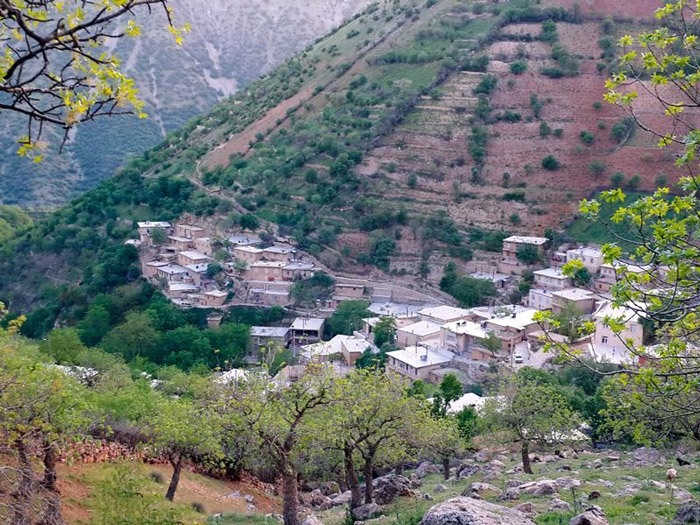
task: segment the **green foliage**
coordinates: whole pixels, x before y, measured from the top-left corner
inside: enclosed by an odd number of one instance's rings
[[[485,95],[489,95],[495,90],[497,83],[498,79],[494,75],[488,74],[483,77],[479,83],[472,91],[474,95],[484,94]]]
[[[489,298],[496,295],[496,290],[492,281],[488,280],[472,278],[472,277],[458,274],[453,264],[448,264],[445,268],[444,274],[440,282],[440,289],[448,293],[457,299],[463,307],[468,307],[481,306],[487,302]]]
[[[460,398],[462,394],[462,385],[454,374],[448,372],[444,377],[439,386],[438,391],[434,394],[431,412],[434,417],[447,417],[447,410],[452,402]]]
[[[592,132],[587,131],[583,130],[585,131],[581,131],[580,136],[581,141],[585,144],[589,146],[594,142],[595,137]]]
[[[621,143],[632,138],[636,129],[637,125],[633,117],[624,117],[613,125],[611,129],[611,136],[616,142]]]
[[[523,73],[527,70],[527,64],[528,63],[523,60],[517,60],[519,61],[512,62],[509,66],[510,72],[516,75],[519,75]]]
[[[392,317],[382,316],[373,328],[374,338],[373,340],[375,345],[380,348],[385,344],[394,342],[397,328],[395,319]]]
[[[549,156],[544,157],[541,162],[541,166],[545,169],[550,171],[554,171],[558,170],[560,166],[560,162],[552,155],[547,155]]]
[[[476,126],[472,128],[468,144],[470,154],[474,161],[478,165],[483,165],[486,157],[487,151],[486,147],[488,142],[489,136],[488,130],[483,126]]]
[[[625,174],[622,172],[617,171],[611,178],[611,183],[614,187],[619,188],[623,187],[625,180]]]
[[[608,167],[608,165],[603,161],[593,161],[587,166],[590,172],[595,178],[599,178],[604,174]]]
[[[12,237],[19,231],[30,227],[34,224],[32,218],[20,208],[16,206],[4,205],[0,205],[0,243]]]
[[[330,276],[323,272],[316,272],[312,278],[295,283],[292,287],[292,296],[297,304],[307,305],[311,305],[315,306],[317,300],[324,300],[331,296],[335,282]]]
[[[365,300],[347,300],[340,303],[335,311],[327,321],[328,332],[331,337],[339,334],[352,335],[353,331],[360,330],[363,318],[367,318],[372,316],[368,309],[369,302]]]

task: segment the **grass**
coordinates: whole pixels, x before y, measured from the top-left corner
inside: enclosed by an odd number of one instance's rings
[[[210,525],[266,525],[279,524],[279,521],[275,517],[255,516],[251,515],[229,514],[228,514],[217,517],[211,517],[207,523]]]

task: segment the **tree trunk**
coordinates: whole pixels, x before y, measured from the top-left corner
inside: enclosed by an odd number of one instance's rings
[[[396,466],[395,471],[397,475],[403,475],[404,470],[404,466],[403,462],[401,462]]]
[[[18,476],[17,485],[11,496],[12,500],[11,508],[13,509],[13,525],[28,525],[31,523],[30,516],[30,508],[31,500],[34,490],[34,474],[32,466],[27,453],[25,444],[20,438],[15,442],[15,446],[18,456]]]
[[[172,502],[174,498],[179,482],[183,459],[182,455],[178,455],[177,458],[173,457],[170,458],[170,462],[174,469],[168,489],[166,493],[166,499]]]
[[[348,444],[344,448],[344,462],[346,478],[349,490],[351,491],[351,495],[350,508],[351,510],[362,505],[362,494],[360,485],[352,456],[352,449]]]
[[[296,473],[293,467],[287,464],[282,470],[283,494],[283,513],[284,525],[299,525],[298,512],[298,491]]]
[[[56,470],[57,458],[57,453],[55,445],[46,441],[45,440],[43,448],[44,453],[43,457],[44,471],[44,477],[42,481],[42,486],[48,490],[51,491],[57,492],[56,486],[57,474]]]
[[[45,509],[40,521],[39,521],[37,525],[66,525],[62,517],[61,508],[61,502],[59,493],[56,491],[51,491],[50,494],[45,497]]]
[[[449,480],[450,474],[450,457],[448,456],[443,456],[442,461],[443,470],[444,478],[445,480]]]
[[[365,488],[365,504],[373,503],[373,460],[372,456],[368,456],[368,459],[365,460],[364,468]]]
[[[521,452],[523,468],[523,472],[527,474],[533,474],[530,462],[529,453],[529,442],[523,440],[521,447]]]

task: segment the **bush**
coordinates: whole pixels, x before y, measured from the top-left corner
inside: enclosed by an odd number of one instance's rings
[[[627,116],[629,117],[625,117],[616,123],[611,129],[611,136],[619,143],[632,137],[633,136],[636,125],[634,118]]]
[[[641,179],[640,175],[637,174],[632,177],[628,180],[626,185],[629,190],[636,190],[639,186],[641,183]]]
[[[558,128],[553,131],[553,133],[554,137],[558,138],[562,138],[564,134],[564,130],[562,128]]]
[[[592,161],[588,166],[589,171],[592,173],[595,178],[597,178],[604,174],[608,167],[606,163],[601,161]]]
[[[525,193],[521,190],[515,190],[517,191],[508,192],[503,195],[502,198],[505,201],[510,201],[525,202]]]
[[[545,169],[551,171],[555,171],[560,168],[560,163],[553,155],[549,155],[543,158],[541,162],[541,166]]]
[[[163,484],[165,483],[165,479],[162,473],[158,471],[151,471],[149,474],[150,479],[155,482],[159,484]]]
[[[552,133],[552,129],[547,122],[543,121],[540,124],[539,130],[539,134],[541,138],[545,138]]]
[[[192,501],[191,506],[197,513],[202,514],[206,514],[205,508],[203,503],[199,502],[193,502]]]
[[[527,64],[526,62],[522,60],[518,60],[518,61],[511,63],[509,67],[511,73],[518,75],[522,74],[523,73],[527,70]]]
[[[625,177],[624,173],[622,172],[616,172],[611,178],[611,183],[614,187],[619,188],[620,188],[624,185]]]
[[[583,130],[585,131],[581,131],[580,136],[581,141],[585,144],[589,146],[593,143],[595,138],[593,134],[593,133]]]
[[[476,95],[481,94],[488,95],[492,93],[496,87],[497,79],[494,75],[489,74],[484,76],[476,88],[473,89],[473,94]]]

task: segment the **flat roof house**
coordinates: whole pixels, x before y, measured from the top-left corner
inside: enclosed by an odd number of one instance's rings
[[[300,346],[316,342],[321,340],[325,323],[325,319],[321,318],[315,318],[297,317],[290,327],[292,343],[295,346]]]
[[[259,248],[249,245],[242,245],[240,246],[235,246],[233,249],[233,256],[237,259],[247,263],[249,265],[256,262],[261,260],[263,256],[263,251]]]
[[[212,259],[205,254],[197,251],[184,251],[182,252],[178,252],[178,263],[184,266],[196,264],[206,263]]]
[[[436,323],[441,325],[447,323],[463,319],[469,316],[469,310],[443,305],[440,306],[432,307],[423,309],[418,312],[421,320]]]
[[[430,321],[419,321],[396,330],[396,344],[401,348],[419,345],[417,344],[440,335],[441,329],[441,325]]]
[[[409,347],[405,349],[389,352],[387,354],[386,368],[394,372],[409,378],[414,381],[419,379],[424,381],[429,379],[431,371],[448,365],[453,360],[453,354],[447,351],[420,347]]]
[[[572,280],[562,272],[562,270],[558,268],[546,268],[548,269],[539,270],[534,272],[534,281],[535,287],[553,291],[566,289],[572,287]]]
[[[444,348],[458,355],[473,358],[478,357],[473,355],[474,351],[479,344],[479,340],[486,338],[488,335],[487,331],[478,323],[466,320],[462,320],[444,324],[441,328],[441,343]],[[480,352],[475,353],[480,354]]]
[[[549,239],[541,237],[517,236],[511,236],[503,239],[502,254],[502,262],[513,265],[519,265],[521,264],[517,257],[518,249],[524,246],[533,246],[542,254],[544,254],[545,247],[549,240]]]
[[[585,247],[580,247],[566,251],[566,261],[569,262],[577,260],[582,262],[585,268],[586,268],[593,274],[598,273],[603,263],[603,255],[601,250],[595,248]]]
[[[596,296],[591,292],[587,290],[579,288],[568,289],[552,292],[552,313],[559,313],[568,306],[572,306],[579,310],[582,314],[587,315],[594,312],[596,304]]]

